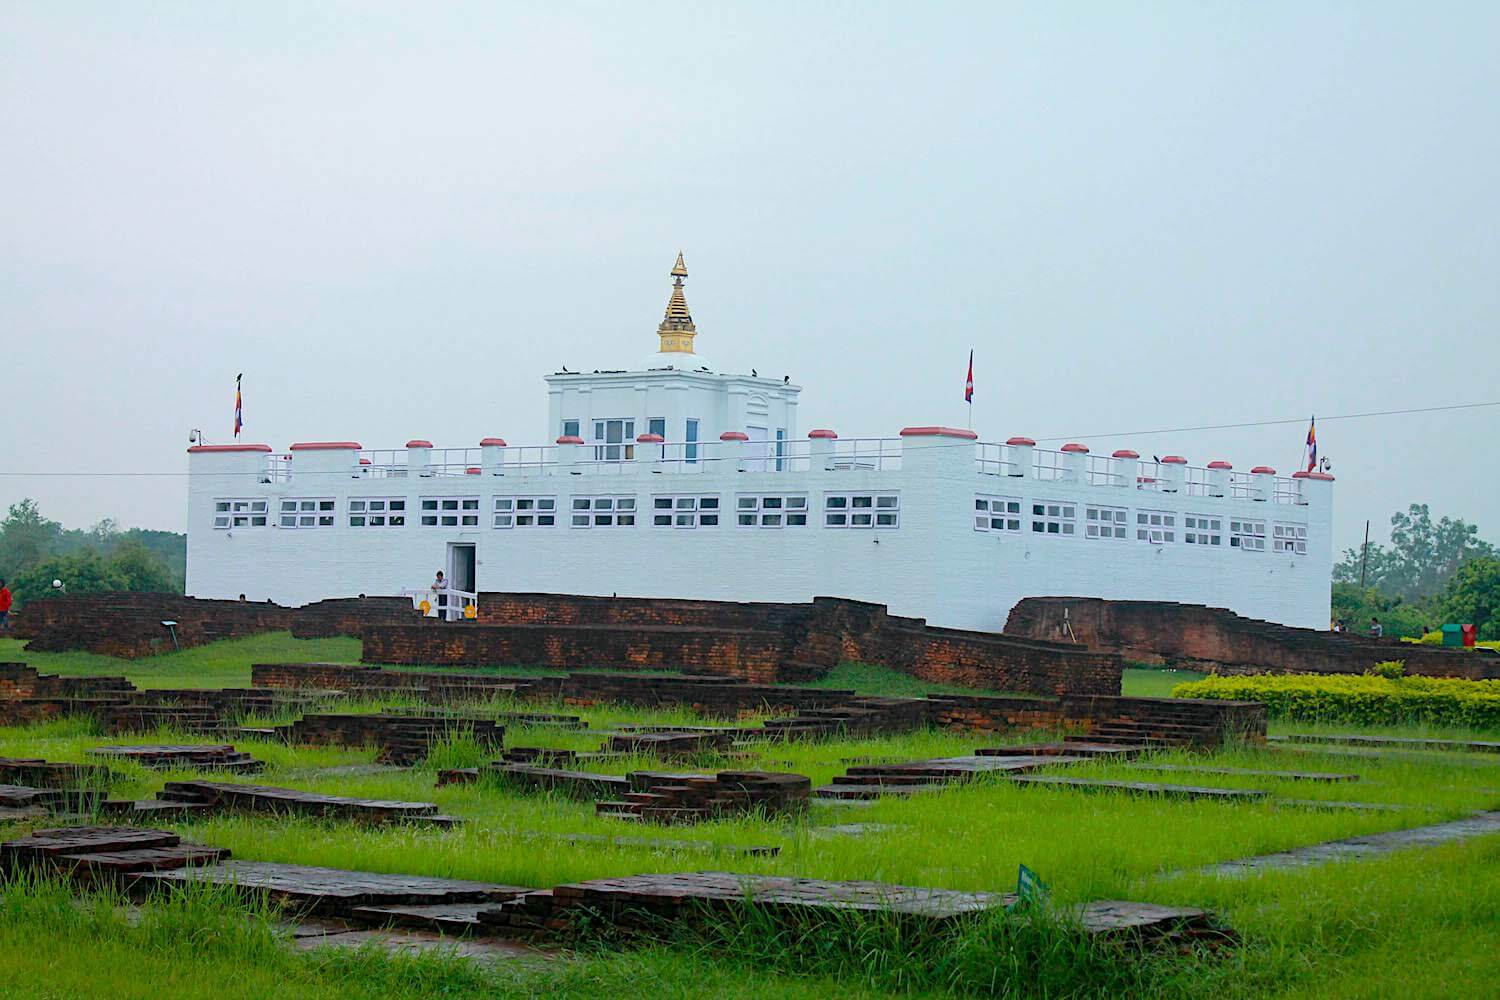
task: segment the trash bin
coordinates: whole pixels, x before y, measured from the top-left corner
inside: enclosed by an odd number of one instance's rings
[[[1460,626],[1462,631],[1462,646],[1472,648],[1476,645],[1477,635],[1477,627],[1473,624],[1464,624]]]
[[[1441,626],[1442,636],[1442,645],[1446,647],[1460,647],[1464,645],[1463,632],[1464,626],[1457,624],[1445,624]]]

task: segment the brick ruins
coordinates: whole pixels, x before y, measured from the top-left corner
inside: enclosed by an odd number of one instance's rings
[[[882,664],[931,682],[1046,694],[1119,694],[1120,659],[1113,654],[1091,652],[1071,644],[931,627],[924,620],[890,615],[882,605],[831,598],[804,603],[754,603],[532,594],[482,593],[478,623],[444,624],[415,616],[407,599],[381,597],[325,600],[299,608],[150,594],[109,594],[60,597],[32,603],[17,616],[17,634],[31,640],[28,650],[84,649],[134,659],[174,648],[162,620],[175,620],[178,641],[183,647],[267,631],[288,630],[298,637],[362,636],[365,662],[400,664],[534,666],[559,668],[664,669],[719,674],[765,683],[815,679],[843,660]]]
[[[998,732],[1015,729],[1076,728],[1087,732],[1096,728],[1122,739],[1132,736],[1158,738],[1167,732],[1183,735],[1192,745],[1208,747],[1229,739],[1265,740],[1266,710],[1259,702],[1136,698],[1115,695],[997,696],[935,694],[910,698],[860,696],[846,689],[759,685],[726,678],[615,673],[572,673],[561,676],[506,677],[501,675],[389,670],[373,666],[314,664],[253,664],[252,683],[260,689],[340,691],[355,696],[394,691],[438,701],[495,691],[582,705],[610,703],[644,707],[686,707],[707,715],[731,719],[754,713],[791,713],[758,726],[767,735],[823,735],[837,732],[869,734],[902,732],[928,725]],[[741,739],[756,730],[738,730]]]
[[[1119,694],[1119,659],[1064,643],[1013,639],[997,634],[932,628],[924,620],[890,615],[882,605],[823,597],[806,604],[745,603],[509,594],[481,596],[481,622],[473,626],[371,626],[364,631],[366,663],[541,666],[557,668],[670,669],[725,675],[764,684],[818,678],[843,659],[882,665],[932,682],[1047,694],[1075,693]]]
[[[1242,617],[1224,609],[1168,602],[1126,601],[1068,597],[1033,597],[1024,599],[1011,611],[1004,633],[1015,638],[1058,641],[1066,638],[1064,621],[1077,643],[1086,649],[1119,655],[1125,660],[1228,674],[1261,673],[1363,673],[1379,661],[1404,660],[1407,674],[1478,679],[1500,678],[1500,654],[1485,649],[1455,650],[1356,635],[1295,628]]]

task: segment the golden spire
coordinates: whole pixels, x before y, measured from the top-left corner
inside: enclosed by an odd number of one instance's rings
[[[659,352],[693,354],[693,339],[697,333],[683,291],[684,279],[688,274],[682,253],[680,251],[670,274],[674,277],[673,288],[663,320],[658,329],[660,341]]]

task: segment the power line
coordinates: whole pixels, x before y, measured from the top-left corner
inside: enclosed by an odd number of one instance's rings
[[[1290,418],[1147,430],[1047,436],[1034,439],[1040,442],[1086,440],[1092,438],[1140,437],[1172,433],[1181,433],[1300,424],[1308,418]],[[128,472],[0,471],[0,477],[45,478],[172,478],[189,476],[187,471],[169,472],[135,471]],[[1326,422],[1464,410],[1500,406],[1497,401],[1378,411],[1317,417]],[[349,476],[343,469],[317,472],[298,471],[298,477],[321,475]],[[934,447],[973,447],[974,442],[964,442]]]
[[[1137,431],[1104,433],[1038,438],[1037,441],[1062,441],[1094,437],[1135,437],[1171,433],[1185,433],[1197,431],[1250,428],[1255,427],[1300,424],[1309,418],[1294,418]],[[1499,401],[1413,408],[1316,417],[1326,422],[1365,418],[1428,413],[1500,406]]]

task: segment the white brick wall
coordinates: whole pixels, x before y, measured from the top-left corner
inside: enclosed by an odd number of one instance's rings
[[[198,597],[268,599],[285,604],[427,586],[437,568],[448,569],[448,542],[476,545],[478,589],[745,600],[803,601],[822,594],[881,602],[897,614],[924,616],[934,625],[999,630],[1012,606],[1022,597],[1056,595],[1179,601],[1225,607],[1239,614],[1297,626],[1327,627],[1331,570],[1331,481],[1280,480],[1281,488],[1303,490],[1300,504],[1204,495],[1188,486],[1175,493],[1072,481],[979,473],[972,442],[944,434],[906,438],[900,460],[874,462],[880,468],[824,469],[800,442],[798,469],[781,472],[736,472],[734,460],[705,461],[691,471],[640,461],[615,467],[486,468],[486,474],[365,479],[381,470],[357,472],[355,450],[298,452],[290,482],[263,482],[261,454],[198,452],[190,455],[187,593]],[[213,528],[215,498],[268,497],[274,526],[281,497],[333,497],[334,528]],[[893,529],[836,529],[823,526],[823,496],[859,492],[900,494],[900,526]],[[747,528],[735,524],[735,496],[748,492],[808,494],[807,527]],[[630,493],[637,497],[637,525],[583,530],[568,526],[571,496]],[[652,526],[652,495],[719,495],[722,513],[719,526],[684,529]],[[492,498],[496,495],[556,495],[558,524],[552,528],[491,528]],[[474,529],[420,527],[419,496],[480,496],[480,525]],[[408,497],[407,525],[399,528],[349,528],[349,497]],[[1021,534],[974,531],[975,494],[1020,496],[1023,501]],[[1091,502],[1129,509],[1129,537],[1121,542],[1083,538],[1084,505]],[[1079,533],[1072,538],[1032,533],[1030,504],[1036,500],[1076,504]],[[1176,542],[1159,546],[1135,540],[1135,511],[1143,508],[1177,513]],[[1222,515],[1225,540],[1217,550],[1182,543],[1182,516],[1190,512]],[[1229,520],[1243,517],[1266,521],[1267,551],[1251,553],[1228,547]],[[1276,520],[1307,524],[1307,555],[1273,554],[1269,536]]]

